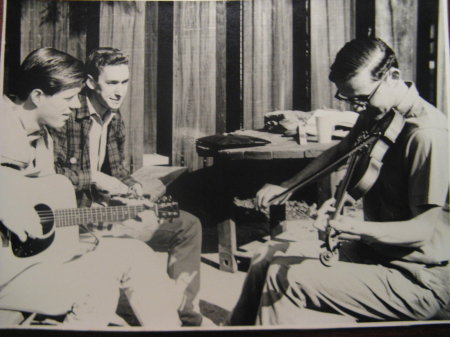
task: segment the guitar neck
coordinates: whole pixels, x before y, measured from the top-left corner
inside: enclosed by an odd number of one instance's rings
[[[134,218],[141,212],[145,210],[152,210],[157,211],[157,206],[150,207],[142,205],[138,205],[136,206],[119,206],[105,207],[83,208],[59,209],[54,212],[54,222],[56,227],[60,227],[75,226],[83,224],[106,222],[119,222]]]

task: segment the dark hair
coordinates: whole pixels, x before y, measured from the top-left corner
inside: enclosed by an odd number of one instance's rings
[[[52,48],[47,47],[35,50],[28,55],[22,63],[16,77],[13,92],[20,100],[26,100],[33,89],[41,89],[47,95],[53,95],[61,91],[77,87],[82,87],[86,80],[86,75],[83,63],[79,60],[68,54]]]
[[[121,65],[123,64],[128,65],[129,61],[128,57],[122,53],[119,49],[108,47],[102,47],[94,50],[90,53],[86,61],[86,69],[88,74],[92,76],[96,80],[98,80],[98,77],[103,67],[113,65]]]
[[[398,62],[394,52],[383,40],[376,38],[363,38],[361,39],[355,39],[345,44],[345,46],[337,53],[335,61],[331,67],[331,71],[329,75],[329,80],[333,82],[344,82],[355,76],[358,72],[366,66],[376,58],[380,57],[379,62],[376,63],[371,70],[371,73],[373,80],[378,80],[392,67],[398,67]]]

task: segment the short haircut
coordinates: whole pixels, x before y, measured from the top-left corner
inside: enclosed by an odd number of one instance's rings
[[[333,82],[344,82],[357,75],[359,71],[363,69],[370,64],[374,62],[378,58],[379,60],[372,65],[372,69],[370,69],[373,80],[379,80],[392,67],[398,67],[398,62],[394,52],[383,40],[376,38],[363,38],[359,39],[355,39],[345,44],[345,46],[337,53],[335,61],[331,67],[331,71],[329,75],[329,80]]]
[[[128,56],[124,55],[119,49],[108,47],[101,47],[92,51],[89,55],[86,61],[86,69],[87,73],[97,80],[100,73],[105,66],[118,65],[128,65],[129,61]]]
[[[23,101],[28,98],[32,90],[37,89],[41,90],[47,95],[53,95],[61,91],[78,87],[83,87],[87,77],[85,71],[83,63],[74,57],[68,54],[53,48],[46,47],[35,50],[28,55],[22,63],[15,79],[14,78],[13,94]]]

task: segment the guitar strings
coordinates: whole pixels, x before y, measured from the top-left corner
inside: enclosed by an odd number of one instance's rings
[[[145,206],[141,205],[135,206],[116,206],[105,208],[85,208],[86,212],[82,208],[76,209],[62,209],[55,212],[51,210],[42,210],[37,212],[41,220],[45,221],[46,220],[51,221],[49,220],[63,219],[67,218],[72,219],[87,217],[92,218],[98,215],[123,215],[124,212],[129,213],[137,212],[138,213],[145,210]],[[78,214],[69,214],[74,211]]]

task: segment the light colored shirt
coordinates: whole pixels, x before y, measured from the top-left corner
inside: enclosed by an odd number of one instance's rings
[[[91,127],[89,131],[89,151],[91,172],[100,171],[104,161],[106,153],[107,135],[108,130],[108,126],[114,116],[114,112],[108,110],[103,118],[99,115],[90,101],[87,97],[87,103],[92,123]]]
[[[420,213],[421,206],[431,205],[444,206],[448,190],[449,176],[449,156],[447,120],[443,113],[420,97],[413,83],[408,83],[409,89],[396,110],[405,117],[405,126],[395,142],[389,149],[383,159],[383,164],[378,179],[364,197],[364,214],[366,219],[372,221],[398,221],[411,219]],[[364,130],[369,130],[374,123],[374,115],[368,111],[362,113],[349,136],[355,138]]]

